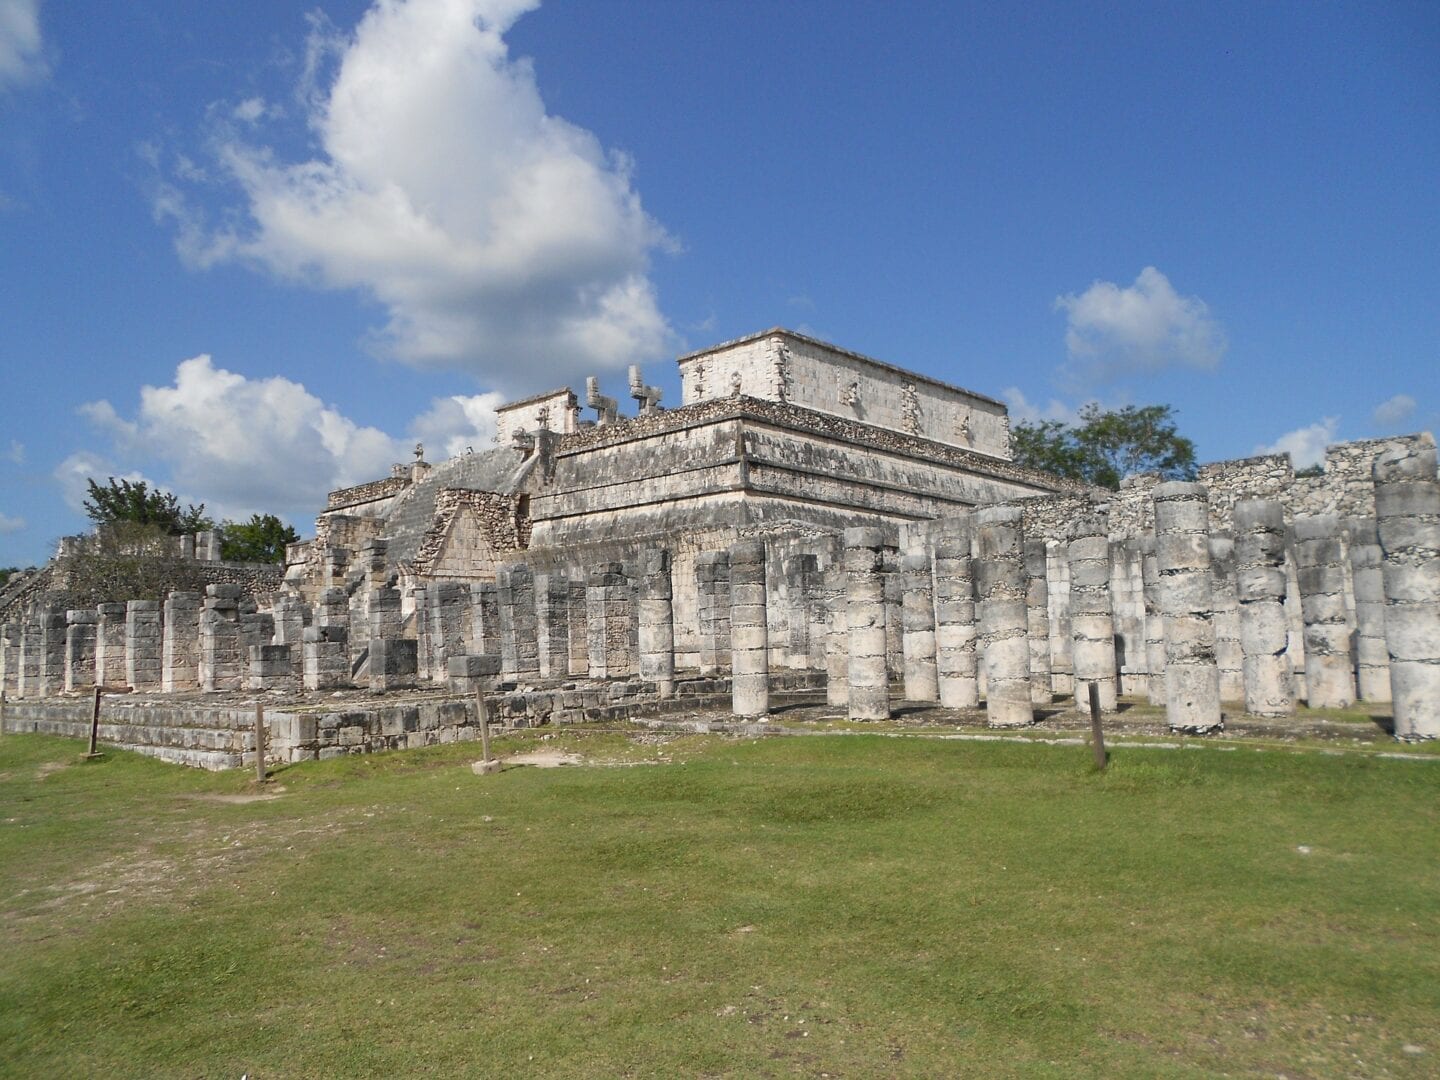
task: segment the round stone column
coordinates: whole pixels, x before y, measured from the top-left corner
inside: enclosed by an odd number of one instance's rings
[[[1396,737],[1405,740],[1440,738],[1440,483],[1437,479],[1437,453],[1432,441],[1382,452],[1374,461],[1373,472],[1379,538],[1384,557],[1383,574],[1386,599],[1385,624]]]
[[[851,720],[881,720],[890,718],[888,691],[885,586],[883,567],[884,533],[876,528],[845,529],[843,563],[847,575],[848,671],[848,715]]]
[[[974,552],[979,612],[978,643],[985,672],[987,721],[993,727],[1014,727],[1032,724],[1034,717],[1031,695],[1026,599],[1027,585],[1023,554],[1022,512],[1019,507],[1001,505],[983,508],[975,514]]]
[[[732,545],[729,550],[731,615],[732,711],[737,717],[756,717],[768,715],[768,645],[765,549],[762,540],[749,540]]]
[[[1072,525],[1069,552],[1071,590],[1070,605],[1076,702],[1084,706],[1092,683],[1098,687],[1100,707],[1103,712],[1116,712],[1118,696],[1112,598],[1110,586],[1110,547],[1105,523],[1098,517],[1087,515]]]
[[[977,668],[974,586],[971,556],[971,536],[967,525],[963,532],[943,537],[937,543],[934,569],[935,578],[937,666],[940,703],[945,708],[976,708],[979,703]]]
[[[1348,567],[1342,542],[1340,520],[1334,515],[1296,516],[1293,523],[1294,550],[1304,623],[1305,677],[1308,707],[1345,709],[1355,702],[1354,672],[1350,644],[1350,633],[1345,602],[1345,590]]]
[[[1285,555],[1286,531],[1281,503],[1268,500],[1240,500],[1233,509],[1237,598],[1239,606],[1245,712],[1262,716],[1294,715],[1295,698],[1290,659],[1287,654],[1288,623],[1284,605],[1286,592]]]
[[[664,549],[648,548],[641,551],[639,557],[638,643],[640,678],[656,684],[658,696],[662,699],[672,697],[675,691],[674,631],[670,553]]]
[[[902,561],[904,592],[902,601],[904,685],[904,698],[912,701],[935,702],[939,700],[932,576],[929,557],[922,552],[907,554]]]
[[[1204,734],[1222,727],[1211,590],[1207,491],[1202,484],[1175,481],[1159,484],[1153,490],[1157,543],[1156,548],[1166,652],[1166,707],[1168,724],[1173,731]]]

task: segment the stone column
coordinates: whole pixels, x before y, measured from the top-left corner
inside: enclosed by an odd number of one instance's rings
[[[1156,537],[1144,536],[1139,539],[1142,562],[1142,593],[1145,610],[1144,641],[1147,674],[1146,689],[1148,701],[1153,706],[1164,706],[1166,702],[1166,657],[1163,616],[1160,604],[1160,585]]]
[[[293,689],[299,681],[296,677],[291,655],[292,646],[285,644],[264,644],[248,646],[248,677],[245,684],[249,690],[260,691],[276,689]]]
[[[1244,701],[1243,651],[1240,639],[1240,618],[1236,579],[1234,540],[1229,535],[1215,534],[1210,539],[1212,597],[1216,640],[1216,655],[1221,701]]]
[[[570,583],[564,576],[553,572],[535,576],[535,591],[537,610],[537,656],[539,676],[544,679],[566,679],[570,673],[570,631],[569,627]]]
[[[769,667],[765,551],[763,540],[746,540],[730,546],[729,553],[731,609],[730,617],[732,666],[732,712],[739,717],[760,717],[769,713],[768,683]]]
[[[69,693],[90,688],[95,685],[96,665],[96,641],[99,616],[93,609],[73,609],[66,612],[66,622],[64,690]]]
[[[448,662],[451,657],[465,655],[466,650],[464,642],[471,619],[468,602],[470,594],[469,585],[453,582],[435,582],[430,587],[430,599],[431,681],[445,685],[448,679]]]
[[[21,630],[19,623],[8,622],[0,626],[0,689],[10,696],[16,696],[18,692]]]
[[[884,627],[886,634],[886,655],[887,679],[892,680],[903,678],[903,581],[898,550],[887,544],[882,553],[881,569],[884,591]]]
[[[1254,499],[1237,501],[1233,511],[1235,538],[1236,585],[1240,622],[1245,712],[1262,716],[1287,716],[1295,713],[1295,695],[1288,652],[1288,622],[1284,606],[1286,591],[1285,559],[1286,531],[1281,503]]]
[[[592,678],[621,678],[630,676],[633,671],[630,661],[631,592],[622,562],[604,562],[593,568],[588,578],[586,604],[589,673]]]
[[[162,638],[162,688],[165,693],[192,691],[199,687],[199,661],[201,602],[200,593],[191,591],[171,591],[164,602],[164,626]]]
[[[1344,522],[1348,540],[1355,609],[1356,629],[1355,645],[1357,694],[1362,701],[1388,703],[1391,699],[1389,657],[1385,642],[1385,599],[1383,575],[1383,555],[1379,541],[1378,527],[1374,518],[1349,518]]]
[[[1043,539],[1024,540],[1023,553],[1027,583],[1026,599],[1027,625],[1032,701],[1036,705],[1049,705],[1053,699],[1051,676],[1050,638],[1048,603],[1047,545]]]
[[[810,661],[810,612],[813,602],[813,595],[817,589],[819,573],[817,555],[805,553],[784,559],[784,571],[786,590],[786,615],[788,631],[784,665],[790,670],[808,670]]]
[[[430,587],[424,584],[410,586],[413,603],[413,622],[417,645],[417,676],[421,682],[431,682],[434,670],[434,646],[433,623],[431,614],[432,598]],[[316,625],[323,625],[317,619]]]
[[[39,696],[52,696],[62,692],[65,684],[65,665],[67,630],[66,612],[57,608],[47,608],[40,613],[38,623],[40,634],[40,642],[38,682]]]
[[[847,577],[848,676],[848,717],[853,720],[884,720],[890,717],[888,689],[886,586],[883,570],[884,538],[882,530],[875,528],[851,528],[844,531],[843,564]]]
[[[350,686],[349,634],[347,625],[337,624],[331,625],[317,624],[303,630],[303,680],[305,689],[313,691],[338,689]]]
[[[1096,515],[1079,518],[1072,526],[1069,553],[1071,588],[1070,600],[1075,688],[1075,701],[1088,708],[1089,684],[1098,686],[1101,711],[1116,712],[1118,693],[1110,572],[1110,546],[1105,522]]]
[[[370,640],[378,639],[393,640],[400,638],[403,623],[402,612],[402,592],[397,588],[383,586],[370,590],[367,607],[368,635]],[[279,635],[279,643],[292,643],[295,639],[290,636],[292,632],[299,636],[292,626]]]
[[[535,580],[531,569],[525,562],[514,562],[497,570],[500,634],[500,651],[503,679],[507,681],[538,678],[540,673],[538,642],[538,617],[535,599]]]
[[[238,600],[241,589],[238,585],[216,584],[207,587],[200,620],[199,679],[201,689],[208,692],[236,690],[241,688],[246,665],[242,647]]]
[[[480,655],[501,655],[498,586],[493,582],[477,582],[470,585],[471,617],[472,622],[470,644],[471,651]]]
[[[31,610],[24,612],[18,626],[17,669],[17,695],[22,698],[34,698],[40,696],[39,686],[41,641],[38,620],[38,612]]]
[[[1157,537],[1157,561],[1166,650],[1166,712],[1171,730],[1202,734],[1222,727],[1211,590],[1207,492],[1203,485],[1179,481],[1158,484],[1152,491]]]
[[[1437,479],[1437,454],[1433,441],[1382,452],[1374,461],[1373,472],[1379,539],[1385,561],[1382,568],[1386,599],[1385,624],[1396,738],[1407,740],[1440,738],[1440,483]]]
[[[1297,515],[1293,522],[1294,550],[1304,623],[1306,700],[1310,708],[1345,709],[1355,702],[1354,673],[1350,648],[1350,633],[1345,604],[1345,586],[1349,564],[1343,548],[1339,518],[1334,515]]]
[[[718,674],[730,668],[730,573],[728,552],[719,551],[698,553],[695,560],[700,674],[706,676]]]
[[[162,628],[160,602],[156,601],[132,600],[127,603],[125,633],[125,680],[134,691],[141,692],[159,690],[162,684]]]
[[[639,557],[639,674],[642,679],[656,684],[658,696],[663,700],[675,695],[674,625],[672,599],[671,561],[669,552],[662,549],[648,548],[641,551]]]
[[[275,643],[289,645],[292,673],[298,680],[303,674],[303,633],[307,610],[300,596],[287,592],[283,592],[275,598],[272,608],[275,621]],[[399,591],[394,589],[398,603]]]
[[[1110,587],[1118,683],[1117,691],[1120,696],[1142,694],[1148,689],[1148,674],[1145,650],[1145,610],[1143,598],[1143,575],[1141,550],[1135,537],[1120,541],[1112,540],[1110,544]]]
[[[902,619],[904,666],[904,697],[910,701],[938,702],[939,694],[932,571],[929,556],[922,551],[905,555],[902,560],[904,590],[902,601]]]
[[[1027,585],[1023,556],[1023,516],[1020,507],[1001,505],[986,507],[976,512],[973,544],[979,615],[978,643],[985,671],[987,721],[992,727],[1026,726],[1034,721],[1030,690],[1026,600]]]
[[[827,620],[825,648],[827,705],[835,707],[848,707],[848,645],[847,576],[842,564],[826,568],[823,575],[823,588],[826,602]]]
[[[587,587],[584,574],[576,573],[568,582],[569,675],[574,676],[584,676],[589,673]]]
[[[1068,541],[1047,541],[1047,577],[1050,650],[1051,686],[1053,694],[1067,696],[1074,694],[1073,633],[1070,620],[1070,575],[1068,555]]]
[[[97,606],[96,667],[96,681],[98,685],[123,685],[125,681],[125,617],[126,605],[122,603],[102,603]]]
[[[979,704],[974,587],[971,552],[972,541],[968,524],[937,540],[934,570],[935,584],[937,667],[940,703],[944,708],[976,708]]]

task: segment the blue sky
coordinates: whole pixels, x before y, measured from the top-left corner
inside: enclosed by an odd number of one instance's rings
[[[85,477],[138,476],[229,517],[277,511],[308,535],[327,489],[380,476],[419,439],[431,456],[490,443],[494,403],[596,375],[622,400],[628,362],[677,399],[676,354],[779,324],[1008,400],[1014,417],[1068,417],[1082,403],[1170,403],[1206,461],[1283,447],[1307,464],[1330,442],[1440,426],[1440,4],[1167,4],[767,3],[474,0],[230,4],[0,0],[0,566],[43,561],[58,536],[82,530]]]

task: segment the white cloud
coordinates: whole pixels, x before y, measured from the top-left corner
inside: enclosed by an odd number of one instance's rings
[[[1377,427],[1386,428],[1400,427],[1414,412],[1417,404],[1414,398],[1405,394],[1396,394],[1374,408],[1371,419]]]
[[[672,242],[641,206],[627,157],[604,149],[594,135],[546,112],[530,61],[511,59],[502,35],[536,0],[383,0],[370,9],[351,36],[341,39],[326,20],[313,17],[299,96],[321,153],[311,161],[284,162],[273,148],[221,125],[212,148],[220,170],[242,189],[245,205],[230,225],[206,226],[194,202],[173,185],[161,185],[156,202],[157,216],[175,221],[178,251],[196,266],[235,259],[317,287],[362,289],[388,309],[389,322],[375,339],[380,351],[419,366],[467,369],[500,388],[529,388],[656,357],[670,349],[673,337],[647,275],[650,252]],[[251,126],[265,118],[263,104],[245,100],[237,112]]]
[[[26,523],[25,519],[18,517],[13,517],[0,513],[0,535],[13,533],[21,531],[26,527]]]
[[[0,0],[0,87],[22,84],[45,76],[49,72],[42,54],[42,35],[39,21],[38,0]]]
[[[4,455],[6,459],[15,464],[24,464],[27,457],[25,445],[17,440],[12,439],[8,450]]]
[[[471,396],[459,395],[436,399],[429,410],[411,422],[410,433],[427,448],[427,456],[432,460],[460,455],[471,449],[478,453],[491,448],[497,428],[495,409],[506,402],[503,395],[494,392]]]
[[[82,405],[78,411],[109,444],[105,454],[83,449],[67,457],[53,473],[67,504],[79,511],[91,478],[103,484],[109,476],[139,481],[175,493],[182,502],[205,503],[211,516],[241,518],[253,513],[273,513],[302,523],[322,510],[328,490],[387,477],[392,463],[408,461],[414,441],[424,442],[429,461],[491,449],[496,428],[495,409],[505,401],[499,393],[441,397],[408,425],[408,438],[395,437],[376,428],[359,425],[309,392],[303,385],[281,377],[249,378],[216,366],[208,354],[180,362],[170,386],[142,386],[134,416],[126,417],[104,399]]]
[[[1054,307],[1067,313],[1066,346],[1076,373],[1096,380],[1128,373],[1153,372],[1177,365],[1209,370],[1218,365],[1227,346],[1223,330],[1210,314],[1208,306],[1197,297],[1179,297],[1165,275],[1153,266],[1142,269],[1133,286],[1125,287],[1098,280],[1082,293],[1057,297]]]
[[[1318,422],[1281,435],[1273,444],[1255,447],[1255,454],[1271,454],[1288,453],[1295,468],[1303,468],[1322,463],[1326,447],[1335,441],[1339,420],[1338,416],[1328,416]]]
[[[1069,425],[1078,424],[1079,407],[1072,407],[1053,397],[1046,404],[1031,403],[1021,389],[1012,386],[1004,390],[1001,395],[1007,404],[1011,423],[1023,422],[1032,424],[1053,420]]]
[[[251,379],[215,366],[206,354],[179,363],[172,386],[142,386],[139,407],[133,419],[122,418],[108,401],[91,402],[79,410],[111,441],[115,456],[123,460],[141,459],[159,464],[167,478],[160,486],[193,501],[204,501],[211,512],[236,518],[260,511],[305,518],[322,507],[327,490],[388,475],[390,463],[404,459],[406,446],[378,429],[357,425],[294,382],[282,377]],[[121,475],[103,459],[82,451],[63,462],[58,475],[64,489],[84,491],[84,476]]]

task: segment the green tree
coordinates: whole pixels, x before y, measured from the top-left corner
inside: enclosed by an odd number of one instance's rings
[[[1174,410],[1169,405],[1127,406],[1117,410],[1102,410],[1094,402],[1080,409],[1076,425],[1050,420],[1035,423],[1019,422],[1013,427],[1012,452],[1017,463],[1114,490],[1127,475],[1155,472],[1167,479],[1193,479],[1196,469],[1194,443],[1179,434],[1174,421]]]
[[[295,530],[272,514],[260,515],[252,515],[250,522],[240,523],[227,521],[220,527],[221,555],[223,560],[246,562],[284,562],[286,544],[296,543],[300,539]]]
[[[157,489],[151,489],[147,482],[118,479],[112,476],[103,488],[92,479],[87,480],[88,496],[82,505],[99,532],[121,524],[152,527],[169,536],[176,536],[214,529],[214,522],[205,516],[203,503],[198,506],[192,504],[182,509],[176,495]]]

